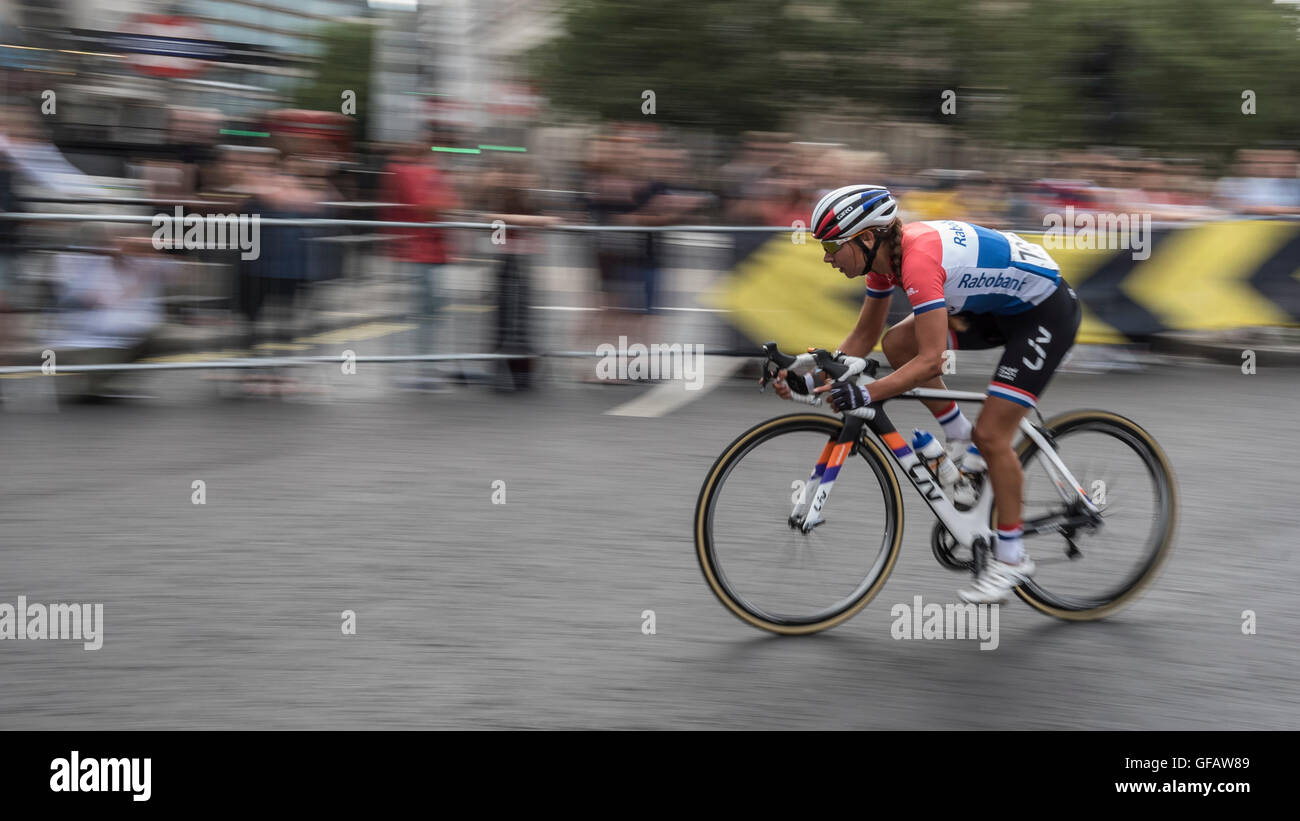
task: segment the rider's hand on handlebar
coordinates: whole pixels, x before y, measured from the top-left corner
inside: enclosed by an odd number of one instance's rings
[[[778,372],[777,377],[772,383],[775,392],[781,399],[788,400],[792,399],[792,393],[798,393],[802,395],[808,395],[816,389],[809,386],[806,377],[796,374],[791,380],[788,370],[783,369]],[[811,374],[808,378],[815,382],[816,376]]]
[[[786,381],[788,371],[783,369],[778,372],[777,376],[771,383],[775,393],[783,400],[790,400],[792,393]]]
[[[868,389],[849,382],[836,382],[832,384],[828,382],[827,384],[817,388],[816,393],[828,393],[828,401],[832,408],[838,412],[846,412],[867,406],[871,401]]]

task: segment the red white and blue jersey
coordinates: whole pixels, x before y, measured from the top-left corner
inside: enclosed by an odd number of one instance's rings
[[[895,285],[903,287],[916,315],[944,307],[949,314],[964,312],[982,314],[1019,314],[1051,297],[1061,280],[1059,267],[1043,248],[1008,232],[1001,232],[964,222],[945,220],[908,223],[903,229],[901,272],[886,276],[872,271],[866,276],[868,297],[889,298]]]

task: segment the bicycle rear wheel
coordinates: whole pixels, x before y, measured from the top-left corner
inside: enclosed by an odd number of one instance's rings
[[[747,623],[779,634],[798,635],[829,629],[855,615],[878,593],[897,559],[901,540],[903,506],[897,479],[876,443],[863,436],[849,455],[835,480],[834,490],[822,513],[825,520],[807,534],[787,523],[798,494],[815,492],[815,486],[802,486],[824,445],[840,436],[844,420],[817,414],[797,414],[766,421],[745,432],[724,450],[706,477],[697,504],[695,520],[696,552],[707,583],[723,605]]]
[[[1067,620],[1091,620],[1106,617],[1132,601],[1153,580],[1171,550],[1177,515],[1177,494],[1173,473],[1164,454],[1153,438],[1134,422],[1111,412],[1086,410],[1067,413],[1047,421],[1046,428],[1058,454],[1102,513],[1100,527],[1029,533],[1035,522],[1081,513],[1080,505],[1065,502],[1039,458],[1039,447],[1027,437],[1018,447],[1018,454],[1025,471],[1024,500],[1025,545],[1038,567],[1033,579],[1015,590],[1020,598],[1043,613]]]

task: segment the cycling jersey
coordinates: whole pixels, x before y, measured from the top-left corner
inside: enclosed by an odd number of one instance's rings
[[[959,313],[1009,315],[1022,313],[1051,298],[1061,281],[1059,267],[1044,249],[1009,232],[1001,232],[959,221],[944,220],[909,223],[903,228],[901,274],[882,275],[872,271],[867,274],[868,297],[889,298],[895,285],[903,287],[915,314],[946,307],[949,314]]]

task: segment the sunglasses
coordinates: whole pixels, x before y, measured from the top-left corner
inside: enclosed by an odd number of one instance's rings
[[[826,252],[830,254],[835,254],[842,247],[843,243],[830,240],[822,240],[821,245]]]

